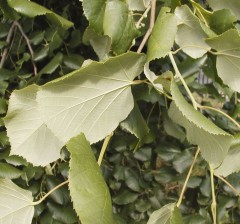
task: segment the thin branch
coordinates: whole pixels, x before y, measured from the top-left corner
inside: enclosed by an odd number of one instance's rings
[[[137,29],[140,28],[140,25],[144,18],[146,18],[148,13],[151,8],[151,4],[149,4],[149,5],[145,11],[141,16],[137,23],[136,22],[136,27]]]
[[[213,219],[213,224],[217,224],[217,217],[216,219],[217,213],[217,207],[215,191],[214,180],[214,170],[211,164],[209,164],[210,170],[211,187],[212,195],[212,201],[211,208]]]
[[[112,133],[106,137],[103,144],[100,154],[98,160],[98,164],[100,167],[101,164],[106,150],[109,142],[111,138],[113,135],[113,133]]]
[[[226,180],[222,177],[216,174],[214,174],[214,175],[226,184],[236,195],[236,196],[240,196],[240,192]]]
[[[149,27],[139,47],[137,51],[137,53],[140,53],[142,50],[148,39],[152,32],[154,26],[155,20],[156,3],[156,0],[152,0],[151,3],[151,11],[150,22]]]
[[[14,22],[16,27],[17,27],[21,34],[24,38],[27,44],[29,51],[31,55],[32,62],[34,70],[34,74],[36,77],[37,73],[37,69],[36,65],[34,61],[34,52],[31,46],[30,40],[29,39],[25,33],[24,32],[21,25],[20,25],[18,21],[16,21]]]
[[[40,204],[41,203],[51,194],[56,190],[66,184],[69,183],[69,180],[67,180],[63,182],[52,189],[41,198],[40,200],[34,202],[33,201],[31,205],[35,206],[36,205]]]
[[[185,191],[187,187],[187,184],[191,175],[193,168],[193,167],[195,163],[197,158],[200,151],[200,147],[199,146],[196,152],[193,160],[189,170],[183,186],[181,193],[176,206],[179,207],[181,205]]]
[[[11,41],[14,31],[15,27],[16,27],[14,22],[13,22],[9,30],[6,41],[7,45],[9,45]],[[9,48],[9,46],[7,46],[4,50],[2,56],[0,64],[0,68],[4,68],[3,67],[6,60]]]
[[[180,78],[181,81],[191,100],[194,108],[195,109],[197,110],[197,103],[194,98],[184,79],[181,74],[178,68],[171,52],[169,53],[169,57],[173,66],[174,69],[177,77]]]

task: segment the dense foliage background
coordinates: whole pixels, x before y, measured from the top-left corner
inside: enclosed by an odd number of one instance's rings
[[[139,140],[126,123],[122,122],[116,130],[109,144],[101,166],[103,174],[110,191],[112,199],[115,223],[123,224],[127,223],[146,224],[151,213],[165,205],[177,201],[196,150],[196,146],[189,144],[185,137],[184,129],[174,126],[167,113],[171,101],[164,95],[158,94],[156,90],[143,83],[132,87],[133,96],[147,125],[148,133],[144,138]],[[34,83],[42,85],[50,81],[63,76],[81,67],[85,60],[97,60],[107,58],[103,51],[95,53],[96,45],[92,38],[92,34],[88,27],[89,23],[84,14],[82,4],[79,0],[65,1],[54,0],[40,1],[34,1],[74,23],[68,30],[53,23],[45,16],[35,16],[31,17],[12,13],[5,0],[0,2],[2,8],[0,28],[0,48],[1,52],[0,75],[0,113],[3,119],[7,112],[9,98],[13,90],[20,89]],[[210,54],[194,59],[181,51],[175,57],[179,69],[195,98],[199,104],[210,106],[224,111],[234,119],[239,120],[240,105],[238,100],[239,94],[227,87],[217,75],[216,66],[216,57]],[[33,166],[24,159],[16,155],[10,155],[10,144],[1,118],[0,137],[0,177],[10,179],[20,187],[31,191],[35,199],[40,199],[47,191],[68,179],[69,161],[70,154],[64,146],[61,152],[61,159],[45,167]],[[207,162],[199,155],[194,166],[183,201],[180,208],[185,223],[192,224],[212,224],[210,172]],[[72,205],[67,184],[52,193],[45,201],[35,207],[33,223],[48,224],[65,224],[80,223]],[[240,223],[240,212],[238,196],[221,179],[215,178],[218,223]],[[226,12],[222,11],[210,20],[211,29],[220,34],[231,28],[240,28],[234,12],[229,16],[230,10]],[[233,123],[216,111],[202,110],[202,113],[210,119],[217,125],[231,134],[238,133],[238,128]],[[171,11],[182,4],[186,4],[195,11],[193,2],[182,0],[159,0],[157,3],[156,16],[163,6],[170,7]],[[160,58],[149,65],[156,74],[161,74],[169,70],[174,71],[168,58]],[[134,43],[131,47],[132,52],[137,50],[148,28],[150,15],[143,19],[144,26],[140,27],[136,33]],[[225,179],[240,192],[240,173],[233,173]],[[98,159],[103,142],[99,142],[92,146],[94,153]],[[112,51],[107,56],[113,56],[128,51],[116,48],[116,52]],[[143,13],[135,9],[133,18],[137,22]],[[209,5],[204,1],[195,1],[204,8],[211,11]],[[147,43],[142,51],[147,53]],[[102,39],[102,44],[106,44],[106,39]],[[145,79],[142,73],[139,78]],[[182,94],[186,92],[181,87]]]

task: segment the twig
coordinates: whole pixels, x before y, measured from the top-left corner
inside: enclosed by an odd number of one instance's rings
[[[210,170],[211,183],[212,197],[212,201],[211,208],[213,219],[213,224],[217,224],[217,220],[216,215],[217,217],[217,209],[216,205],[217,206],[215,193],[214,178],[214,170],[211,164],[209,164]]]
[[[16,27],[17,27],[21,34],[24,38],[27,44],[29,51],[31,55],[32,62],[34,70],[34,74],[36,77],[37,73],[37,69],[36,65],[34,61],[34,53],[32,48],[31,45],[30,41],[26,34],[24,32],[21,26],[18,22],[19,21],[16,21],[14,22]]]
[[[112,133],[106,137],[103,144],[100,154],[98,160],[98,165],[100,166],[102,162],[103,158],[104,155],[107,148],[108,144],[110,140],[113,135],[113,133]]]
[[[63,182],[52,189],[41,198],[40,200],[34,202],[33,201],[31,205],[35,206],[36,205],[40,204],[41,203],[51,194],[56,190],[66,184],[69,183],[69,180],[67,180]]]
[[[151,8],[151,4],[149,4],[149,5],[145,11],[141,16],[137,23],[136,24],[137,29],[140,28],[140,25],[143,19],[146,18],[148,13]]]
[[[156,3],[156,0],[152,0],[151,3],[151,11],[150,22],[149,27],[139,47],[137,51],[137,53],[140,53],[141,52],[149,37],[150,36],[154,26],[155,20]]]
[[[200,147],[199,146],[196,152],[193,160],[189,170],[183,186],[181,193],[176,206],[179,207],[181,205],[183,198],[187,185],[188,182],[192,172],[192,170],[197,158],[200,151]]]
[[[222,177],[216,174],[214,174],[214,175],[226,184],[237,196],[240,196],[240,192],[226,180]]]
[[[9,45],[11,41],[14,31],[15,27],[16,27],[14,22],[13,22],[9,30],[6,41],[7,45]],[[3,68],[4,64],[6,60],[9,47],[7,46],[4,50],[2,56],[0,64],[0,68]]]

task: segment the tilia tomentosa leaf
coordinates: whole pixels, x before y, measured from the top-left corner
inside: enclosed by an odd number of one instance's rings
[[[172,81],[171,86],[171,90],[172,96],[174,101],[171,104],[170,108],[168,112],[171,119],[176,123],[182,126],[186,129],[187,137],[188,141],[194,144],[199,145],[203,157],[216,168],[223,160],[226,156],[230,146],[232,140],[232,136],[224,131],[218,127],[198,111],[193,108],[184,98],[174,81]]]
[[[111,58],[104,62],[94,62],[71,73],[61,78],[48,83],[42,87],[38,87],[34,85],[21,90],[14,91],[10,99],[8,112],[5,121],[12,148],[11,153],[23,156],[26,159],[36,165],[45,165],[59,158],[59,153],[61,148],[68,140],[82,132],[86,135],[87,139],[92,143],[99,141],[115,130],[119,123],[127,117],[134,105],[133,97],[131,91],[131,87],[134,78],[142,72],[145,59],[145,55],[130,52],[117,57]]]

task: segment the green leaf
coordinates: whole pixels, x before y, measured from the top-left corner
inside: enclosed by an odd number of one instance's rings
[[[0,97],[0,114],[5,114],[7,110],[7,103],[5,99],[1,99]]]
[[[193,108],[184,98],[177,86],[174,80],[171,85],[171,89],[172,95],[174,102],[171,103],[170,108],[168,112],[170,118],[176,123],[182,126],[186,129],[187,134],[187,138],[190,143],[199,145],[202,155],[208,162],[212,164],[216,167],[221,163],[227,154],[232,140],[232,136],[221,129],[204,116],[198,111]]]
[[[8,19],[15,20],[19,19],[20,17],[16,12],[16,11],[11,8],[8,3],[7,0],[0,0],[0,11],[1,9],[3,16],[4,14],[4,18]]]
[[[55,220],[62,222],[60,223],[69,224],[73,224],[77,222],[78,222],[78,218],[76,214],[72,208],[68,206],[68,207],[61,206],[52,202],[48,202],[47,205],[47,207],[52,214],[52,218]]]
[[[223,161],[223,162],[215,171],[216,174],[220,175],[225,177],[235,172],[238,172],[240,169],[239,158],[240,160],[240,146],[239,142],[240,140],[240,136],[239,134],[235,136],[231,147],[227,155]],[[238,144],[235,144],[235,142],[238,142]]]
[[[137,104],[135,103],[133,109],[129,115],[121,124],[121,128],[126,130],[131,133],[135,135],[137,138],[142,139],[148,134],[149,130],[149,129],[143,117]]]
[[[8,111],[7,116],[3,119],[7,129],[7,134],[10,140],[11,146],[11,154],[22,156],[35,165],[40,165],[44,166],[53,161],[59,158],[60,154],[60,150],[63,145],[62,141],[57,138],[47,127],[43,122],[40,114],[37,107],[36,96],[38,89],[37,85],[31,85],[24,89],[20,90],[15,90],[12,94],[10,98]]]
[[[126,118],[133,108],[134,104],[131,88],[132,80],[141,73],[145,59],[144,55],[130,52],[117,57],[111,58],[104,62],[93,62],[87,66],[83,67],[60,79],[48,83],[42,87],[38,94],[39,108],[43,119],[48,128],[60,139],[66,143],[68,140],[82,132],[86,135],[87,139],[92,143],[101,140],[115,130],[119,123]]]
[[[149,61],[159,58],[165,57],[171,50],[172,46],[173,46],[175,37],[177,30],[177,20],[175,15],[170,13],[170,8],[162,7],[157,19],[152,32],[151,36],[150,36],[148,44],[147,59]]]
[[[60,65],[63,59],[63,54],[61,53],[57,53],[59,54],[56,54],[50,62],[39,71],[39,74],[52,74]]]
[[[113,51],[117,54],[121,54],[127,51],[130,47],[134,38],[138,36],[139,32],[136,28],[133,16],[128,10],[128,6],[125,2],[117,0],[112,0],[114,1],[109,1],[106,3],[106,7],[104,17],[103,26],[104,34],[109,36],[112,40],[112,45]]]
[[[0,213],[0,222],[6,224],[31,224],[34,213],[34,206],[32,205],[33,201],[32,193],[29,191],[22,189],[15,184],[10,180],[6,179],[0,179],[0,208],[1,206]]]
[[[175,203],[171,203],[164,206],[158,210],[154,211],[151,215],[147,223],[148,224],[158,224],[162,223],[167,224],[183,224],[183,222],[182,217],[178,208]]]
[[[238,0],[207,0],[207,2],[208,2],[210,6],[214,11],[222,9],[230,9],[237,17],[239,21],[240,18],[240,1]]]
[[[107,186],[102,175],[100,168],[97,163],[94,155],[91,148],[84,135],[82,134],[78,136],[73,138],[68,142],[67,147],[71,154],[70,164],[69,179],[69,185],[70,193],[73,203],[75,209],[80,218],[82,224],[91,224],[95,223],[104,224],[110,224],[114,223],[112,213],[111,197]]]
[[[21,14],[32,18],[37,16],[46,15],[46,17],[54,23],[58,25],[59,25],[65,29],[67,29],[73,26],[73,23],[58,15],[44,7],[34,2],[33,2],[26,0],[7,0],[8,3],[10,7],[11,7],[16,11]]]
[[[184,5],[176,8],[175,13],[176,16],[178,21],[178,28],[175,41],[182,49],[186,54],[193,58],[198,58],[203,56],[210,48],[204,40],[204,38],[207,38],[207,34],[203,30],[199,20],[192,12],[188,6]]]
[[[66,56],[64,56],[63,61],[64,65],[73,70],[79,69],[82,66],[84,59],[83,57],[77,54],[70,54]]]
[[[4,178],[13,179],[19,178],[23,173],[22,171],[9,164],[4,163],[0,163],[0,178]]]
[[[220,35],[216,37],[210,38],[206,40],[207,42],[213,49],[217,50],[216,54],[217,56],[217,60],[216,64],[218,75],[223,81],[226,84],[231,88],[236,91],[240,92],[240,66],[239,68],[240,60],[240,36],[237,30],[233,29],[231,29]]]
[[[130,191],[126,190],[124,190],[124,191],[120,193],[115,197],[113,198],[113,202],[118,205],[126,205],[131,203],[135,201],[136,201],[136,200],[138,197],[138,193],[134,193]]]
[[[103,22],[105,11],[107,0],[83,0],[83,7],[84,13],[87,18],[89,22],[90,27],[94,29],[97,33],[102,34],[103,30]]]
[[[129,10],[134,11],[144,11],[146,8],[145,1],[143,0],[126,0],[127,4],[128,4]]]

